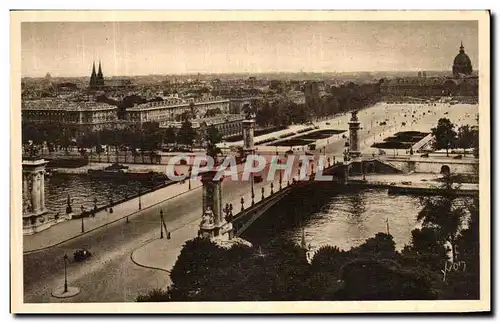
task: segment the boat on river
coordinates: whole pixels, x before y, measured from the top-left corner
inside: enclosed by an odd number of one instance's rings
[[[100,178],[119,180],[131,180],[142,181],[163,182],[168,180],[168,178],[165,174],[148,170],[135,170],[131,171],[128,166],[123,165],[115,163],[105,168],[97,170],[93,169],[89,169],[88,173],[91,177]]]

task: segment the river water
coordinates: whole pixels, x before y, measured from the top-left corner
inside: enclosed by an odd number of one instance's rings
[[[73,212],[79,212],[82,205],[88,210],[94,207],[94,199],[97,199],[97,207],[107,205],[110,198],[114,201],[120,200],[129,196],[136,195],[140,192],[155,186],[151,183],[145,183],[137,181],[117,181],[102,179],[97,180],[88,176],[76,175],[53,175],[55,176],[45,178],[45,203],[50,215],[59,212],[63,216],[66,210],[68,194],[72,200]]]
[[[300,245],[303,227],[307,243],[313,252],[324,245],[336,246],[345,250],[361,244],[379,232],[388,232],[393,236],[398,251],[411,242],[411,231],[418,226],[416,218],[421,207],[417,199],[411,196],[400,196],[388,195],[387,189],[351,189],[347,191],[345,187],[337,186],[330,183],[321,183],[293,192],[270,209],[260,218],[244,233],[242,237],[256,244],[264,244],[274,239],[283,239],[294,242]]]

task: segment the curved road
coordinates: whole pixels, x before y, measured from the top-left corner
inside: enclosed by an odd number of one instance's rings
[[[195,189],[184,194],[161,203],[129,217],[129,224],[125,219],[76,238],[58,246],[37,252],[29,253],[24,255],[24,302],[113,302],[134,301],[137,295],[152,289],[170,284],[168,273],[157,270],[143,268],[136,265],[130,259],[131,252],[150,239],[160,237],[159,212],[163,210],[166,224],[169,231],[173,232],[182,226],[200,220],[201,213],[202,189]],[[58,299],[51,296],[53,288],[64,285],[64,267],[63,256],[66,252],[69,258],[68,271],[68,281],[70,286],[74,285],[79,287],[82,291],[77,296],[67,299]],[[222,187],[223,195],[223,203],[234,200],[250,191],[250,182],[234,181],[228,179],[223,181]],[[93,257],[83,262],[74,262],[72,258],[73,252],[79,248],[85,248],[93,252]],[[256,196],[260,191],[260,187],[267,184],[265,181],[255,185]],[[165,244],[170,240],[165,239]]]

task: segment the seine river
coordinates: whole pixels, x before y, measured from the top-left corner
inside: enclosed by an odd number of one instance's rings
[[[75,175],[56,175],[45,179],[45,203],[47,208],[51,214],[56,214],[58,211],[61,215],[65,214],[68,193],[71,199],[74,213],[79,212],[82,205],[88,210],[94,206],[94,199],[97,199],[97,206],[107,205],[110,197],[113,201],[117,201],[128,196],[136,195],[141,190],[145,190],[153,187],[153,184],[133,181],[122,182],[102,179],[102,180],[93,179],[87,176]]]
[[[402,249],[406,244],[410,243],[412,230],[417,227],[416,217],[421,207],[417,199],[410,196],[389,196],[386,189],[359,189],[347,191],[341,187],[325,183],[292,193],[269,210],[260,218],[243,234],[244,238],[255,244],[264,244],[273,239],[283,239],[300,244],[303,227],[307,243],[313,252],[323,245],[331,245],[346,250],[359,245],[379,232],[388,232],[393,236],[398,250]]]
[[[387,232],[387,226],[396,243],[397,250],[410,242],[411,232],[417,225],[416,217],[421,207],[415,197],[388,195],[385,189],[361,189],[346,191],[344,187],[328,183],[318,183],[313,186],[293,192],[269,210],[244,233],[243,237],[256,244],[265,243],[273,239],[285,239],[300,244],[303,227],[307,241],[313,251],[324,245],[333,245],[345,250],[361,244],[367,239],[379,232]],[[68,193],[73,201],[73,210],[78,213],[82,204],[87,209],[91,209],[96,198],[98,206],[105,205],[111,197],[115,201],[137,193],[141,190],[152,188],[152,184],[137,182],[121,182],[106,180],[96,180],[86,176],[72,175],[58,175],[46,179],[46,205],[50,212],[65,214]]]

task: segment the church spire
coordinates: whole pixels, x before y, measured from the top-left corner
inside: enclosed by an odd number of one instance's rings
[[[98,70],[97,77],[97,85],[100,86],[104,86],[104,78],[101,65],[101,61],[99,60]]]
[[[463,43],[461,40],[460,52],[463,53],[464,52],[464,48]]]
[[[95,62],[93,62],[92,68],[92,72],[90,78],[90,82],[89,86],[92,88],[94,88],[97,84],[97,77],[95,67]]]

